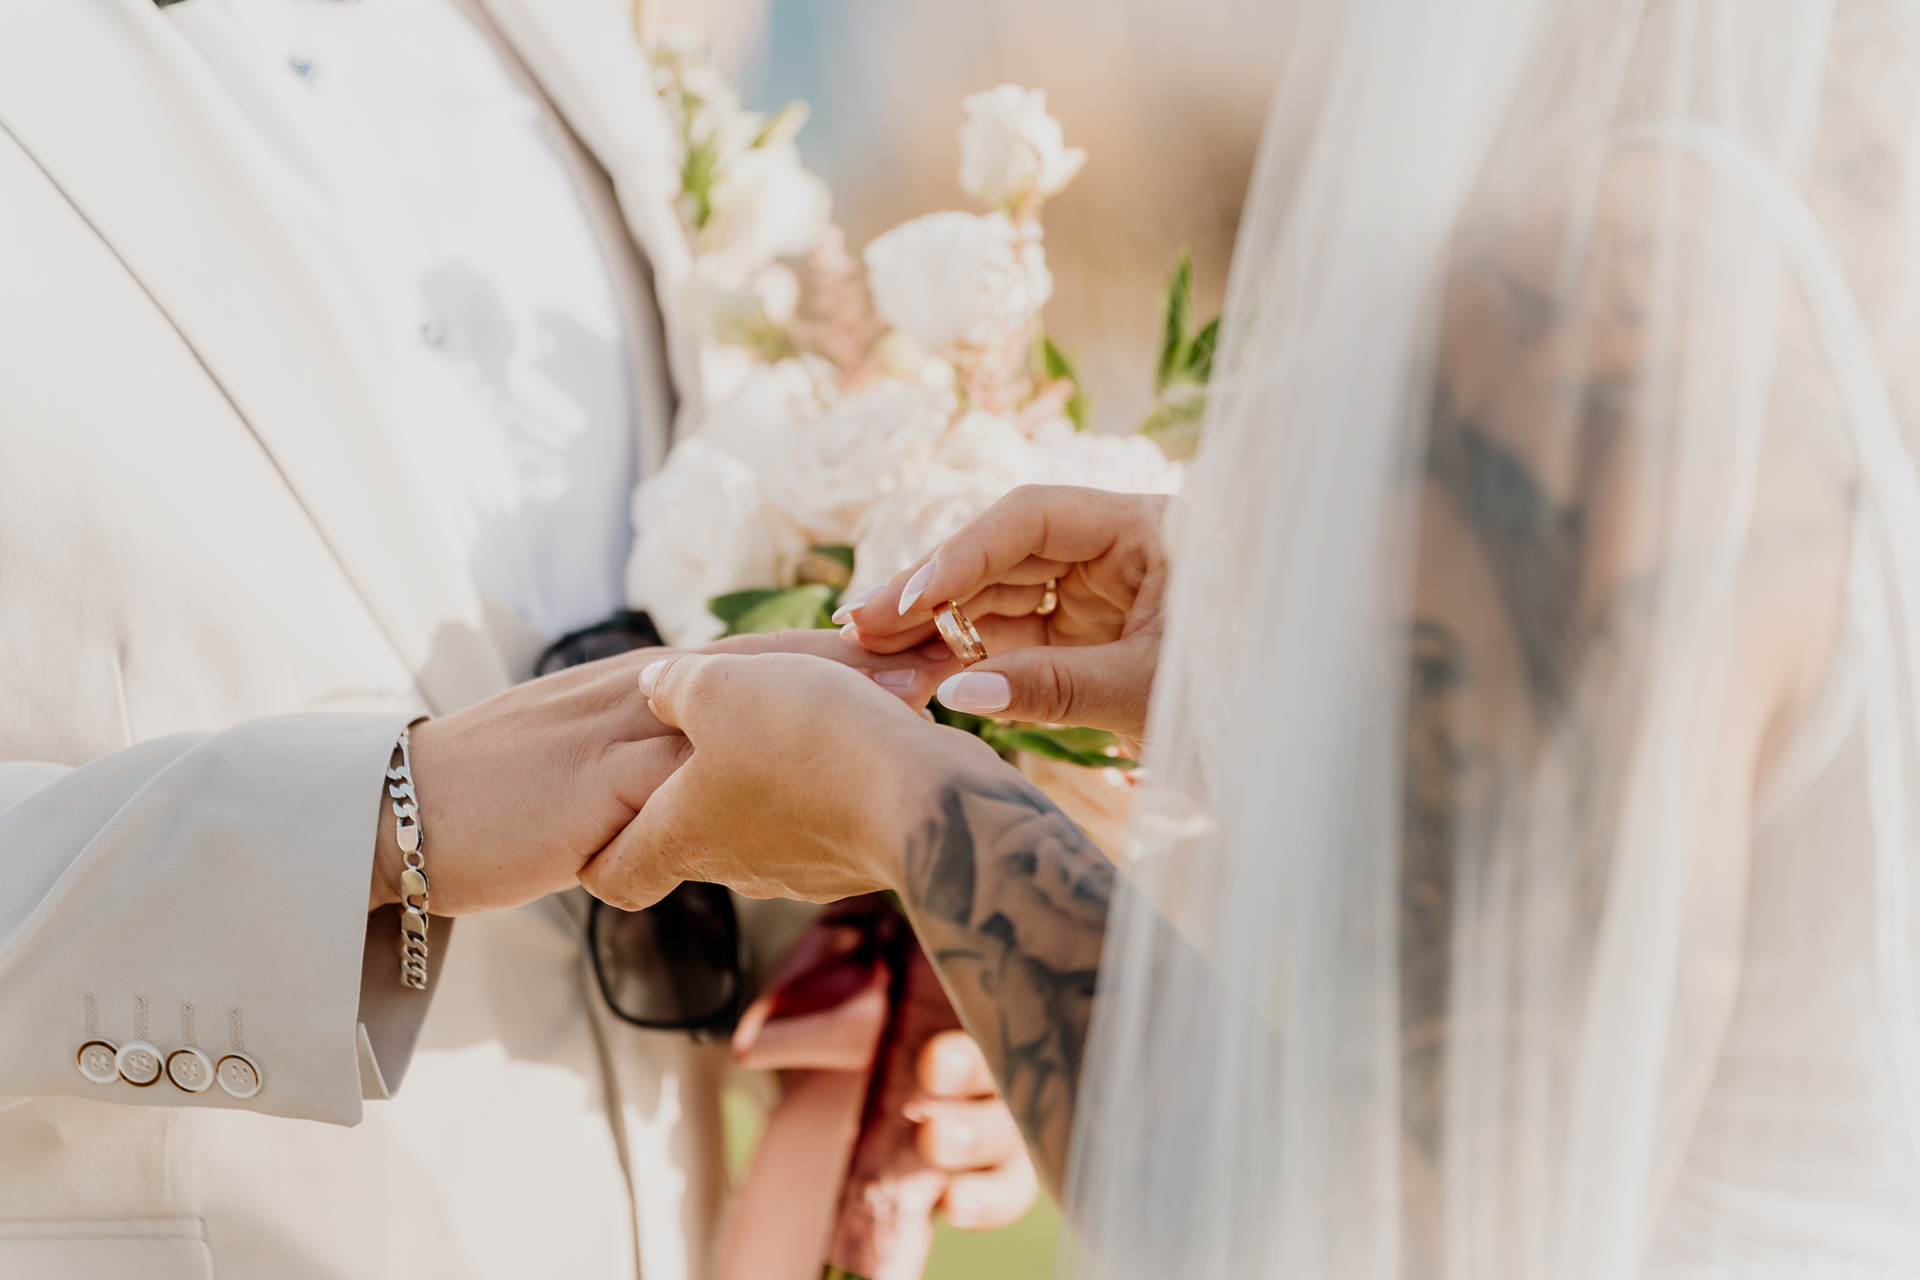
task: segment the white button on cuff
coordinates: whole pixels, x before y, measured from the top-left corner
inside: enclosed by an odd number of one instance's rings
[[[121,1078],[136,1086],[150,1086],[158,1081],[162,1073],[162,1055],[156,1047],[146,1042],[137,1040],[120,1047],[116,1055],[117,1068]]]
[[[208,1056],[196,1048],[189,1047],[176,1050],[166,1059],[166,1072],[169,1078],[178,1088],[189,1093],[201,1093],[210,1088],[214,1079],[214,1067]]]
[[[217,1081],[225,1092],[238,1099],[249,1099],[258,1093],[262,1085],[262,1078],[258,1066],[246,1054],[230,1053],[219,1060],[216,1072]]]
[[[97,1084],[111,1084],[119,1078],[116,1046],[105,1040],[94,1039],[86,1042],[79,1048],[76,1059],[79,1071],[88,1080]]]

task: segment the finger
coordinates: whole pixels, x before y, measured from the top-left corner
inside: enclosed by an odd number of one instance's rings
[[[916,1077],[923,1091],[932,1098],[974,1098],[993,1096],[995,1084],[984,1053],[970,1035],[961,1030],[949,1030],[934,1035],[921,1050],[916,1065]]]
[[[872,654],[889,655],[915,650],[930,639],[937,639],[937,630],[930,619],[900,630],[884,633],[870,633],[858,629],[858,620],[848,625],[856,629],[844,633]]]
[[[964,612],[977,624],[988,616],[1023,617],[1033,615],[1049,592],[1044,579],[1040,584],[1022,585],[999,583],[988,585],[961,602]]]
[[[724,694],[724,688],[730,681],[743,678],[754,657],[734,654],[711,655],[680,654],[648,664],[637,673],[638,685],[655,717],[670,728],[678,729],[698,745],[698,727],[704,716]]]
[[[692,756],[692,743],[682,735],[670,733],[638,741],[616,744],[603,757],[603,768],[611,791],[624,806],[637,814],[654,794]]]
[[[948,1101],[929,1108],[929,1115],[915,1133],[916,1149],[929,1164],[946,1172],[963,1172],[993,1169],[1012,1161],[1024,1151],[1023,1140],[1009,1109],[996,1097],[974,1101]]]
[[[922,564],[889,582],[888,587],[851,613],[863,631],[884,635],[926,619],[937,605],[951,599],[965,599],[988,583],[1001,581],[1038,582],[1062,575],[1067,566],[1103,555],[1132,521],[1140,496],[1067,486],[1022,486],[1009,493],[947,540]],[[895,615],[891,622],[884,615],[889,606]],[[1046,566],[1027,562],[1052,561]]]
[[[1142,635],[1108,644],[1076,647],[1035,645],[1007,650],[945,680],[936,693],[941,703],[954,711],[1019,720],[1105,729],[1137,738],[1143,729],[1153,675],[1154,652],[1151,637]]]
[[[1039,1185],[1031,1162],[1023,1148],[1015,1159],[991,1171],[954,1175],[941,1205],[949,1224],[958,1229],[975,1231],[994,1230],[1009,1226],[1026,1215],[1038,1198]]]
[[[608,845],[587,861],[578,874],[579,883],[595,896],[615,907],[631,911],[643,910],[661,900],[686,877],[676,869],[685,863],[668,855],[667,849],[674,843],[671,834],[685,825],[678,822],[681,794],[692,781],[691,760],[688,767],[676,772],[652,792],[633,820]]]

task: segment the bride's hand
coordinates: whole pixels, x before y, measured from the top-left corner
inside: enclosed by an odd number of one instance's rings
[[[950,600],[959,601],[992,656],[940,685],[939,699],[954,710],[1013,719],[1103,728],[1137,741],[1142,736],[1161,634],[1166,558],[1160,533],[1168,498],[1061,486],[1028,486],[1015,490],[946,540],[927,560],[842,607],[834,620],[851,624],[862,646],[876,653],[945,652],[932,624],[933,611]],[[1048,615],[1038,613],[1052,579],[1057,605]]]

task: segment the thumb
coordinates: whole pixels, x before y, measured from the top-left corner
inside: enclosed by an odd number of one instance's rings
[[[694,739],[707,701],[706,696],[715,682],[725,680],[725,665],[741,659],[727,655],[680,654],[647,664],[638,674],[638,686],[643,696],[647,697],[653,714],[661,723]]]
[[[1153,669],[1150,653],[1142,652],[1142,638],[1131,637],[1110,644],[1090,646],[1025,646],[998,654],[946,680],[937,691],[940,702],[952,710],[1026,721],[1104,729],[1137,738],[1143,732]]]
[[[577,875],[581,886],[610,905],[631,911],[643,910],[657,902],[686,878],[681,872],[682,859],[672,856],[673,835],[683,802],[681,793],[690,785],[684,769],[663,783],[622,831],[583,866]]]

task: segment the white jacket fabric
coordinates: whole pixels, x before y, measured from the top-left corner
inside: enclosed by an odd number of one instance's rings
[[[391,919],[364,911],[383,769],[397,729],[417,714],[455,711],[524,676],[532,642],[483,601],[415,499],[369,348],[257,134],[199,62],[176,16],[146,0],[0,0],[0,1277],[209,1277],[683,1277],[701,1275],[724,1188],[717,1100],[721,1050],[622,1025],[601,1004],[578,942],[583,903],[569,895],[438,931],[431,993],[399,987]],[[483,9],[594,160],[660,298],[687,269],[669,138],[622,0],[486,0]],[[76,1061],[83,1042],[136,1040],[255,1062],[262,1085],[253,1096],[88,1080]],[[670,323],[651,331],[655,391],[697,414],[691,345]],[[667,445],[658,414],[639,440],[642,463],[657,466]]]

